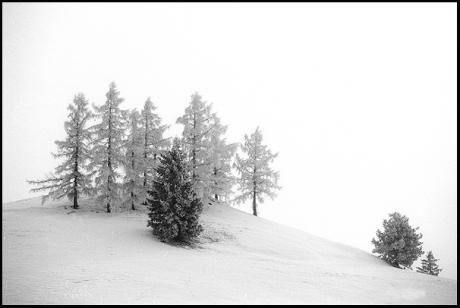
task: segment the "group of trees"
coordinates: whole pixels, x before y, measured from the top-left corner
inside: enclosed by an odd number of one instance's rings
[[[404,266],[410,268],[415,261],[423,254],[421,238],[423,234],[417,233],[418,228],[412,228],[409,224],[409,218],[396,212],[389,215],[390,219],[384,219],[383,224],[383,231],[377,230],[376,235],[378,237],[371,240],[375,247],[372,252],[377,254],[382,259],[393,266],[398,267]],[[439,259],[435,259],[432,251],[429,251],[426,259],[422,259],[422,266],[417,268],[417,272],[433,275],[437,276],[441,270],[436,263]]]
[[[82,93],[75,95],[72,103],[68,107],[68,120],[63,124],[67,135],[65,140],[55,142],[59,151],[52,156],[65,159],[55,170],[54,174],[48,175],[46,179],[27,181],[39,187],[30,190],[34,192],[48,190],[41,200],[67,198],[73,202],[73,208],[77,209],[80,196],[93,196],[104,205],[109,214],[117,203],[133,210],[144,204],[149,210],[148,226],[152,227],[154,233],[161,241],[187,241],[203,231],[198,219],[204,204],[228,201],[240,203],[252,198],[253,214],[257,217],[257,202],[263,202],[265,196],[274,197],[278,186],[279,173],[272,170],[269,164],[277,157],[262,142],[263,138],[259,127],[253,134],[244,136],[244,144],[240,146],[243,156],[237,154],[232,164],[238,145],[226,142],[225,133],[228,127],[221,124],[220,120],[198,93],[193,94],[183,115],[176,122],[183,125],[182,138],[175,138],[171,147],[170,138],[163,137],[168,125],[163,124],[150,97],[146,100],[142,111],[120,109],[123,99],[112,81],[104,105],[94,106],[94,112],[88,108],[88,101]],[[384,231],[376,230],[377,239],[372,239],[374,253],[395,267],[405,266],[410,267],[423,253],[420,240],[422,235],[409,225],[407,217],[396,212],[389,215],[390,219],[383,221]],[[433,254],[430,250],[418,271],[436,276],[440,272]],[[229,200],[235,183],[240,192],[234,199]],[[232,167],[237,171],[238,177],[233,176]],[[96,122],[89,126],[92,119]]]
[[[113,81],[106,95],[106,102],[100,106],[93,105],[94,112],[89,109],[87,100],[82,93],[77,94],[68,108],[69,112],[68,119],[65,123],[66,139],[62,141],[55,141],[59,151],[54,156],[65,160],[56,168],[54,173],[41,180],[33,180],[28,182],[39,187],[32,188],[33,192],[48,190],[48,194],[43,197],[43,202],[49,198],[58,199],[66,197],[73,201],[73,208],[79,208],[79,197],[84,196],[96,196],[96,200],[102,204],[109,214],[117,205],[134,210],[143,204],[151,210],[149,226],[162,225],[164,230],[168,224],[157,224],[159,217],[165,217],[159,208],[168,203],[168,209],[174,209],[180,203],[196,205],[196,209],[179,213],[177,217],[187,216],[186,212],[195,217],[201,210],[202,204],[233,201],[240,203],[252,197],[253,205],[253,214],[257,216],[257,202],[263,202],[265,194],[273,199],[276,190],[280,188],[277,184],[279,174],[271,169],[269,165],[276,156],[262,144],[262,135],[259,128],[250,136],[245,135],[245,144],[240,148],[245,158],[237,155],[234,164],[233,161],[239,144],[227,142],[225,135],[227,128],[198,93],[193,94],[190,102],[182,116],[177,119],[177,123],[183,125],[182,137],[175,140],[174,145],[163,135],[169,126],[164,124],[150,98],[147,99],[141,112],[135,110],[124,110],[119,105],[124,101]],[[184,233],[191,235],[199,233],[200,227],[193,222],[186,228],[180,224],[169,230],[159,238],[185,238]],[[233,184],[237,184],[241,194],[231,200]],[[234,176],[232,172],[233,168],[240,175]],[[180,193],[179,197],[172,193]],[[182,170],[180,176],[177,170]]]
[[[67,136],[65,140],[55,142],[58,148],[58,153],[53,155],[57,158],[64,158],[63,163],[56,167],[55,173],[42,180],[33,180],[28,182],[39,187],[30,190],[34,192],[45,190],[50,191],[42,197],[43,202],[49,198],[58,199],[67,197],[73,201],[73,208],[79,208],[79,197],[84,196],[96,196],[98,201],[104,204],[106,210],[109,214],[116,204],[128,204],[133,210],[141,203],[145,201],[147,186],[152,180],[156,156],[166,150],[169,145],[169,139],[162,136],[167,126],[161,124],[161,119],[155,112],[156,108],[148,98],[141,113],[135,109],[130,111],[121,109],[120,105],[123,101],[115,84],[112,82],[106,95],[106,102],[100,106],[94,106],[94,112],[89,109],[87,100],[82,93],[75,95],[72,104],[68,106],[69,114],[65,126]],[[120,181],[122,175],[120,171],[124,171],[124,178]],[[96,122],[89,125],[91,121]]]

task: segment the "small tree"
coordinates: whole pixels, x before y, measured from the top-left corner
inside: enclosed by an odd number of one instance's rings
[[[416,234],[419,227],[413,228],[409,225],[407,217],[396,212],[389,215],[391,219],[383,221],[384,232],[379,231],[378,229],[376,233],[377,239],[372,238],[372,242],[375,246],[372,252],[380,255],[378,256],[388,263],[396,267],[405,266],[410,268],[414,261],[423,254],[420,239],[422,238],[422,234]]]
[[[165,131],[169,126],[161,123],[162,121],[161,117],[156,112],[157,108],[151,100],[150,97],[148,97],[141,112],[140,127],[143,136],[142,163],[141,167],[143,170],[143,185],[144,193],[141,199],[145,204],[145,199],[147,196],[147,191],[152,184],[152,182],[155,177],[155,171],[159,155],[167,151],[170,145],[170,139],[163,136]]]
[[[443,270],[438,268],[437,261],[440,259],[435,259],[435,258],[433,254],[430,250],[427,254],[426,259],[422,259],[422,267],[417,267],[417,272],[437,276],[439,275],[439,273]]]
[[[209,193],[210,187],[209,183],[210,173],[210,163],[209,159],[210,135],[213,129],[213,122],[215,114],[211,112],[211,105],[205,102],[198,93],[194,93],[191,97],[191,101],[185,110],[184,115],[178,118],[176,122],[183,125],[182,140],[184,152],[187,154],[186,158],[191,170],[191,178],[193,187],[199,198],[205,202],[209,202]]]
[[[124,196],[123,197],[123,203],[128,205],[132,210],[136,210],[136,207],[145,200],[145,195],[142,180],[142,173],[143,171],[142,164],[143,136],[139,126],[140,118],[139,112],[135,109],[134,109],[129,112],[129,117],[127,121],[128,122],[129,130],[127,137],[124,141],[125,155],[123,164],[125,172],[123,187]]]
[[[245,134],[245,143],[241,148],[243,152],[247,154],[247,158],[241,158],[237,153],[234,166],[240,175],[237,181],[241,194],[235,198],[235,203],[241,203],[246,201],[247,199],[252,198],[253,208],[253,215],[257,216],[257,201],[262,202],[264,201],[264,195],[268,195],[272,200],[276,195],[274,190],[279,190],[281,187],[277,185],[279,177],[279,173],[272,170],[269,165],[277,156],[277,154],[272,154],[266,145],[262,145],[262,135],[258,127],[257,127],[256,131],[249,137]]]
[[[225,201],[232,192],[232,187],[235,180],[231,173],[232,169],[232,165],[231,162],[237,149],[237,144],[235,143],[228,144],[224,136],[228,126],[224,126],[220,123],[220,119],[215,115],[213,118],[213,128],[210,135],[209,141],[207,162],[209,160],[209,167],[207,183],[208,183],[208,199],[217,202]]]
[[[112,82],[106,96],[106,102],[100,106],[94,106],[96,112],[95,115],[101,121],[91,127],[93,134],[94,141],[92,151],[92,160],[89,165],[95,177],[95,188],[97,195],[97,200],[106,204],[106,210],[109,214],[114,206],[114,202],[120,200],[120,185],[116,180],[121,176],[118,170],[124,159],[122,150],[123,144],[123,140],[126,127],[125,119],[126,117],[126,111],[120,109],[120,105],[124,99],[119,96],[120,94],[114,82]]]
[[[89,157],[89,143],[91,138],[89,130],[86,127],[88,120],[92,117],[92,113],[88,109],[88,103],[83,93],[80,93],[74,96],[73,103],[68,106],[69,113],[68,118],[64,125],[67,136],[64,141],[55,141],[58,148],[58,152],[52,155],[56,158],[65,158],[65,161],[55,169],[55,173],[42,180],[36,180],[26,181],[30,184],[40,186],[30,190],[33,192],[48,190],[48,194],[42,197],[42,203],[51,197],[53,199],[60,199],[67,196],[69,200],[73,200],[73,208],[78,210],[78,198],[82,195],[89,195],[91,192],[91,176],[85,172],[88,168],[87,164]]]
[[[153,181],[153,187],[147,199],[148,213],[149,218],[147,226],[152,227],[154,235],[164,242],[171,242],[173,241],[186,242],[200,234],[202,227],[198,221],[203,206],[201,201],[196,195],[192,187],[192,183],[185,160],[185,154],[180,150],[179,141],[176,137],[172,149],[166,153],[160,155],[159,162],[157,169],[157,176]]]

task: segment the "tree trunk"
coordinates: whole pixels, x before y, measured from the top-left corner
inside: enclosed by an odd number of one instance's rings
[[[255,165],[254,164],[254,168],[253,187],[253,215],[256,216],[257,216],[257,208],[256,199],[256,195],[257,187],[256,189],[257,183],[255,177],[257,169]]]
[[[134,199],[134,194],[135,193],[131,192],[131,200],[132,210],[135,210]]]
[[[148,124],[147,113],[145,116],[145,123],[144,142],[144,164],[143,166],[144,170],[143,175],[144,176],[143,183],[144,191],[145,191],[147,184],[147,155],[148,137],[147,139],[148,133]],[[147,205],[147,201],[145,199],[142,204],[145,205]]]
[[[78,209],[77,194],[74,188],[75,193],[74,191],[73,203],[73,207],[74,209]]]
[[[111,176],[109,174],[107,184],[107,195],[108,193],[107,200],[107,213],[110,213],[111,212],[110,195],[110,189],[111,185],[110,184],[111,180]]]
[[[109,134],[108,139],[108,149],[107,147],[108,153],[108,160],[107,165],[110,172],[111,173],[112,172],[111,155],[111,145],[112,125],[112,111],[111,106],[109,107],[108,134]],[[109,195],[109,198],[107,202],[107,213],[111,212],[110,196],[111,184],[111,174],[108,175],[107,184],[107,191]]]
[[[213,169],[213,173],[216,178],[217,176],[217,169],[215,166]],[[216,193],[214,197],[215,197],[215,201],[218,201],[218,194]],[[217,183],[218,182],[214,181],[215,186],[217,187]]]
[[[74,171],[74,177],[73,194],[74,192],[73,201],[73,207],[74,209],[78,209],[78,192],[77,187],[78,179],[77,175],[78,171],[78,160],[79,144],[78,146],[79,136],[78,131],[79,129],[77,125],[76,145],[75,154],[74,160],[75,158]]]
[[[254,216],[258,216],[257,213],[256,195],[256,193],[254,190],[253,195],[253,214]]]
[[[75,175],[74,179],[73,192],[73,209],[78,209],[78,197],[77,182],[77,178]],[[77,170],[77,165],[75,165],[75,169],[73,170]]]
[[[135,156],[134,151],[133,150],[131,153],[131,165],[133,172],[135,168],[134,156]],[[135,192],[131,191],[131,202],[132,210],[135,210],[134,199],[134,193]],[[133,180],[132,181],[132,189],[134,189],[134,184],[135,184]]]

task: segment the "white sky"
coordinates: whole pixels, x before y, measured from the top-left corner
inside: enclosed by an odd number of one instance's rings
[[[25,180],[39,178],[57,166],[50,153],[56,150],[54,140],[63,139],[67,107],[76,92],[83,91],[92,103],[102,104],[110,82],[115,80],[125,101],[124,108],[141,108],[146,98],[151,96],[165,122],[173,126],[167,133],[172,136],[181,133],[181,127],[174,122],[183,112],[193,91],[198,91],[229,127],[227,135],[229,142],[239,142],[259,124],[270,148],[280,154],[274,166],[281,174],[280,183],[283,187],[277,198],[259,206],[260,216],[292,226],[323,237],[371,251],[370,240],[390,212],[398,211],[408,216],[413,226],[420,226],[425,250],[432,249],[444,270],[440,275],[456,279],[457,261],[457,14],[456,3],[427,4],[336,4],[277,3],[159,4],[146,3],[128,4],[37,4],[3,3],[3,29],[2,180],[3,202],[36,196],[30,193]],[[241,209],[250,210],[249,203]]]

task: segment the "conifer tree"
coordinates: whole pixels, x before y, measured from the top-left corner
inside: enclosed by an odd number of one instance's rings
[[[383,220],[383,232],[379,230],[376,231],[377,239],[372,238],[372,242],[375,246],[372,252],[377,254],[385,261],[395,267],[405,266],[410,268],[414,261],[423,254],[422,247],[422,242],[419,242],[423,235],[417,233],[418,228],[413,228],[409,225],[408,218],[396,212],[389,215],[391,218]]]
[[[119,97],[119,92],[114,82],[112,82],[106,95],[106,102],[100,106],[94,106],[96,113],[96,117],[101,120],[91,128],[94,135],[94,145],[92,151],[93,159],[90,165],[92,170],[96,174],[95,183],[95,187],[97,195],[97,200],[103,203],[106,207],[107,214],[111,212],[115,202],[120,201],[120,184],[116,181],[120,177],[119,168],[122,164],[124,159],[122,150],[125,127],[125,123],[126,111],[121,110],[119,105],[124,99]]]
[[[227,144],[226,139],[223,137],[228,127],[222,125],[216,114],[211,112],[212,105],[206,103],[198,93],[194,93],[191,98],[191,101],[183,116],[178,118],[176,122],[184,125],[182,142],[188,157],[188,162],[191,167],[191,175],[195,191],[204,203],[212,203],[226,198],[230,194],[234,179],[231,175],[231,161],[236,150],[236,144]]]
[[[237,181],[238,186],[240,190],[240,195],[236,197],[234,201],[238,203],[244,202],[248,199],[252,198],[253,211],[253,215],[257,216],[257,201],[263,203],[265,194],[272,199],[276,196],[275,191],[280,189],[281,187],[277,185],[279,177],[279,173],[272,170],[269,165],[277,156],[277,154],[272,154],[266,145],[262,145],[262,135],[258,127],[256,131],[249,137],[245,135],[245,141],[241,148],[248,157],[242,158],[237,153],[234,166],[239,174]]]
[[[128,127],[129,132],[125,141],[125,153],[124,168],[125,172],[123,188],[124,196],[124,203],[129,205],[133,211],[137,206],[145,200],[145,196],[142,178],[143,166],[143,133],[140,126],[141,119],[140,114],[136,109],[129,112]]]
[[[90,132],[86,126],[88,121],[92,115],[88,108],[88,103],[83,93],[80,93],[74,96],[73,103],[68,106],[69,113],[68,118],[64,125],[67,136],[65,140],[55,142],[58,148],[57,154],[52,154],[56,158],[64,158],[65,160],[62,164],[55,168],[55,175],[49,175],[45,180],[38,180],[28,181],[28,183],[41,186],[30,191],[35,192],[45,190],[49,190],[48,194],[42,197],[42,202],[45,202],[48,198],[57,199],[67,196],[69,200],[73,200],[73,209],[79,208],[78,200],[81,195],[88,195],[91,191],[91,180],[90,175],[86,174],[89,155],[89,150]]]
[[[143,138],[142,160],[143,178],[144,200],[145,201],[146,194],[154,179],[155,175],[155,170],[158,163],[158,156],[167,151],[170,144],[170,139],[163,136],[165,131],[170,126],[161,124],[161,119],[155,111],[157,108],[153,103],[149,96],[145,103],[141,115],[141,127]]]
[[[437,262],[440,259],[435,259],[434,255],[433,254],[430,250],[427,254],[426,259],[422,259],[422,266],[416,268],[417,272],[418,272],[431,275],[438,276],[442,269],[439,268]]]
[[[177,123],[184,125],[182,142],[185,146],[184,150],[188,157],[188,162],[190,165],[192,182],[196,193],[203,202],[207,202],[209,184],[208,186],[209,177],[210,163],[208,159],[208,150],[210,134],[213,127],[212,122],[215,115],[211,113],[211,106],[204,102],[198,93],[194,93],[191,97],[191,102],[187,107],[183,116],[177,119]]]
[[[227,144],[226,140],[223,136],[227,130],[227,126],[222,126],[217,116],[213,116],[213,129],[211,130],[210,139],[208,150],[208,159],[210,163],[210,169],[208,175],[209,195],[213,197],[213,202],[224,201],[232,192],[232,187],[235,179],[231,173],[232,169],[232,160],[237,148],[237,143]]]
[[[185,156],[180,147],[178,139],[175,139],[171,150],[161,155],[159,159],[160,164],[157,168],[157,177],[154,179],[152,189],[149,193],[147,201],[149,212],[149,218],[147,226],[152,227],[153,233],[156,236],[162,241],[167,242],[175,241],[186,242],[199,235],[203,228],[199,223],[199,217],[203,206],[201,201],[196,195],[193,189],[188,167],[185,161]]]

